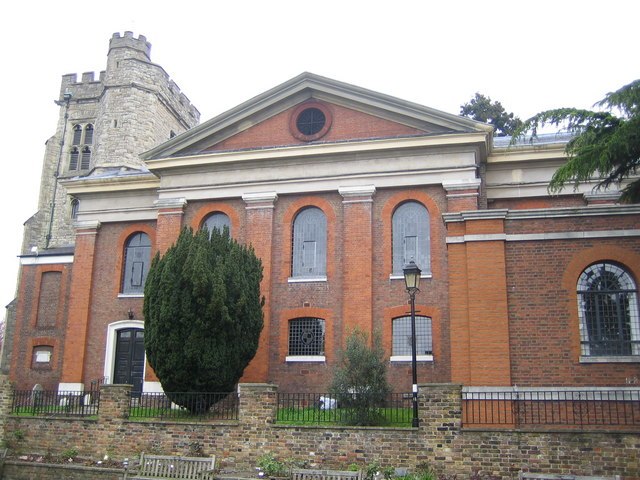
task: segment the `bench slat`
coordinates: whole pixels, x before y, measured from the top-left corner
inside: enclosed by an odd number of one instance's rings
[[[215,456],[207,457],[183,457],[175,456],[145,455],[143,452],[140,457],[139,467],[136,476],[130,477],[134,480],[172,479],[191,480],[202,480],[213,478],[213,473],[215,469]]]

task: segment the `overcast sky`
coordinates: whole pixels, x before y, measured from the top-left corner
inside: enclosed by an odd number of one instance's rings
[[[136,37],[142,33],[152,45],[151,60],[163,67],[201,113],[202,122],[260,93],[306,71],[456,114],[477,91],[489,96],[523,119],[545,109],[564,106],[590,107],[607,93],[640,77],[637,24],[640,2],[630,0],[486,1],[321,1],[146,1],[70,2],[37,0],[29,2],[11,2],[11,7],[4,6],[0,27],[3,68],[0,79],[4,96],[0,118],[3,136],[3,173],[0,188],[4,234],[0,236],[0,302],[5,306],[14,296],[23,223],[36,211],[44,142],[55,133],[58,111],[55,103],[63,74],[105,70],[108,42],[114,32],[132,31]]]

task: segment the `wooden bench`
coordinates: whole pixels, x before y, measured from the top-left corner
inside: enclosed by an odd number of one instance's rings
[[[146,455],[142,452],[140,459],[136,475],[129,478],[139,480],[172,479],[199,480],[214,480],[215,456],[207,457],[186,457],[176,456]]]
[[[322,470],[304,469],[292,469],[291,474],[292,480],[363,480],[363,473],[359,471]]]
[[[525,472],[519,472],[519,480],[620,480],[621,477],[619,475],[611,476],[584,476],[572,475],[550,474],[535,473]]]

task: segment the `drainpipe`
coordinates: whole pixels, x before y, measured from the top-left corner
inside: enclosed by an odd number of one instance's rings
[[[65,107],[64,121],[57,164],[55,173],[54,175],[55,179],[53,193],[50,204],[50,215],[45,244],[45,249],[48,249],[51,240],[55,206],[58,183],[58,178],[60,174],[60,169],[62,161],[64,144],[65,140],[68,121],[68,110],[70,101],[73,95],[68,89],[63,95],[63,102],[56,101],[57,104],[61,106],[64,101]]]

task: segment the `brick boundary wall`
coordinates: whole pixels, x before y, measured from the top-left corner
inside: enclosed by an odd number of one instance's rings
[[[428,463],[441,475],[457,479],[485,477],[508,479],[517,478],[519,471],[569,475],[621,475],[624,480],[640,479],[640,432],[595,432],[473,431],[461,429],[461,385],[444,384],[420,386],[419,406],[420,424],[419,429],[370,427],[287,426],[275,424],[277,386],[264,384],[241,384],[239,421],[195,423],[130,421],[125,417],[130,385],[103,386],[99,417],[94,419],[10,416],[8,402],[0,402],[0,417],[5,419],[4,440],[12,455],[19,453],[57,454],[69,448],[76,448],[81,456],[100,458],[107,454],[114,458],[133,458],[141,452],[161,454],[187,455],[196,449],[205,455],[216,454],[220,468],[252,471],[260,455],[269,452],[280,459],[303,461],[310,467],[345,468],[353,462],[364,466],[377,460],[381,465],[413,469],[422,463]],[[0,398],[7,398],[10,385],[0,377]]]

